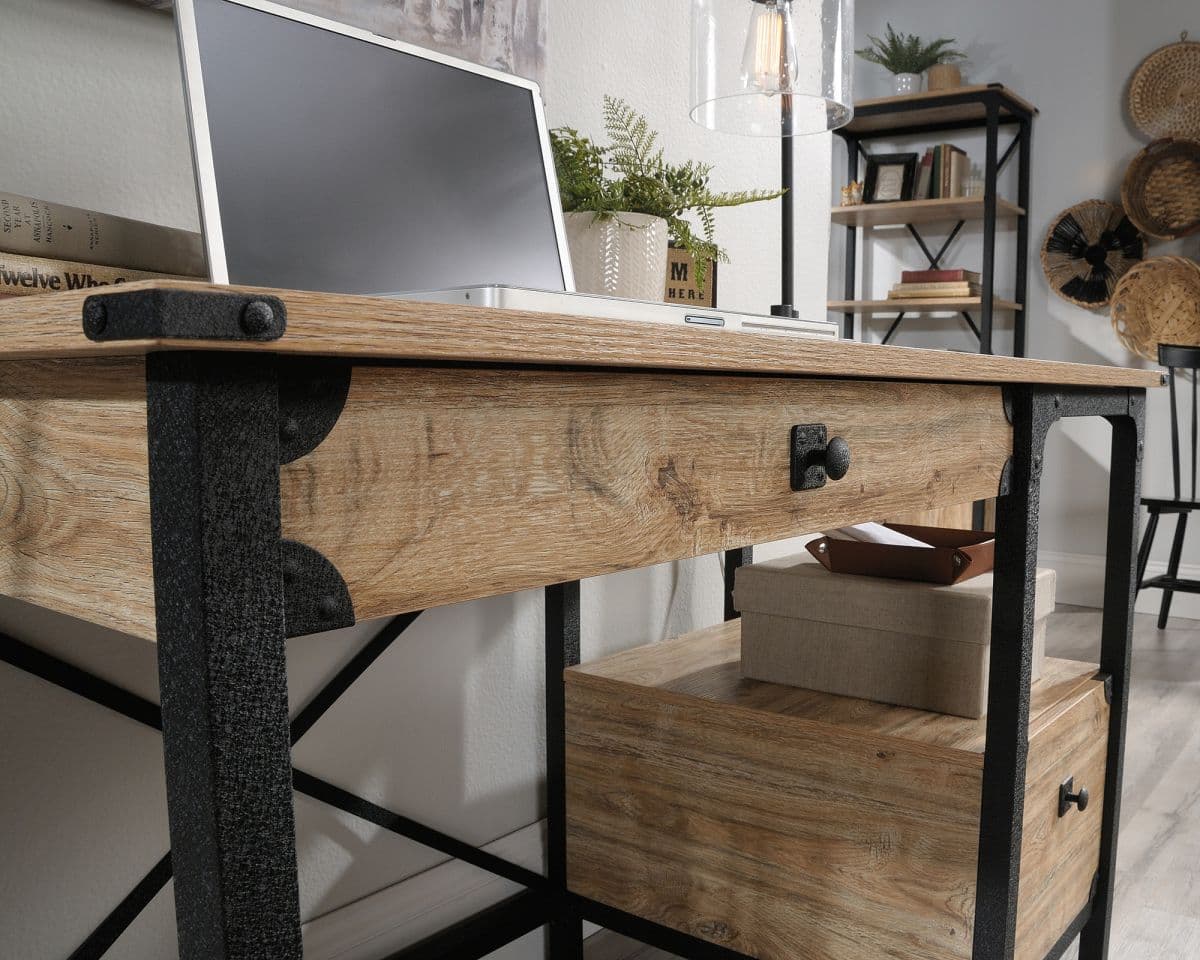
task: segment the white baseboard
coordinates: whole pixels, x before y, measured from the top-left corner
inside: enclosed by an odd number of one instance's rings
[[[304,960],[379,960],[520,891],[522,887],[456,860],[448,860],[432,868],[306,923],[303,927]],[[545,871],[545,824],[544,820],[513,832],[483,847],[486,851],[530,870]],[[599,928],[585,923],[584,936],[589,936]]]
[[[1039,552],[1039,565],[1057,570],[1057,602],[1098,608],[1102,606],[1105,560],[1102,556],[1047,552]],[[1172,599],[1171,616],[1200,620],[1200,595],[1194,594],[1176,593]],[[1147,590],[1139,593],[1135,609],[1139,613],[1157,614],[1162,596],[1160,590]],[[1200,580],[1200,565],[1181,565],[1179,575],[1184,578]],[[1166,563],[1151,561],[1147,568],[1147,578],[1166,573]]]

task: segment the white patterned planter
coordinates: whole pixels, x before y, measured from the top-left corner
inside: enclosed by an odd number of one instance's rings
[[[665,219],[643,214],[619,213],[605,219],[597,219],[590,211],[565,214],[566,229],[577,291],[633,299],[661,301],[664,295],[668,249],[668,228]]]

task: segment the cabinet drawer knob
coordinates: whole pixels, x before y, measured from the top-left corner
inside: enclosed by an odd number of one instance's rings
[[[837,481],[845,477],[851,465],[851,453],[849,443],[842,436],[828,439],[825,424],[808,424],[793,426],[791,440],[791,488],[796,491],[817,489],[824,486],[827,479]]]
[[[830,479],[835,481],[840,480],[845,476],[849,469],[851,460],[850,447],[846,440],[841,437],[834,437],[829,442],[826,450],[825,461],[825,472]]]
[[[1081,787],[1076,793],[1073,778],[1070,778],[1060,785],[1059,794],[1059,818],[1064,817],[1074,804],[1080,812],[1085,811],[1089,805],[1090,796],[1087,787]]]

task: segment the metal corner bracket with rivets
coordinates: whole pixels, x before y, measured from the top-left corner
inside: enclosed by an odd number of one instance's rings
[[[282,300],[274,296],[215,291],[153,288],[95,294],[85,299],[82,311],[82,330],[89,340],[100,342],[145,339],[172,339],[238,341],[273,341],[282,337],[286,329],[286,308]]]

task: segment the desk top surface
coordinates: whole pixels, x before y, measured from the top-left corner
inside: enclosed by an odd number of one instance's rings
[[[107,289],[11,298],[0,302],[0,360],[136,355],[165,350],[202,349],[334,356],[366,360],[480,364],[518,364],[683,370],[715,373],[987,383],[1031,383],[1089,387],[1142,388],[1162,385],[1161,371],[992,356],[860,343],[698,329],[623,321],[310,292],[217,286],[203,283],[147,281]],[[156,339],[92,342],[82,330],[82,304],[89,295],[107,296],[138,290],[183,288],[198,291],[262,293],[278,297],[287,305],[287,330],[280,339],[263,342],[223,340]]]

